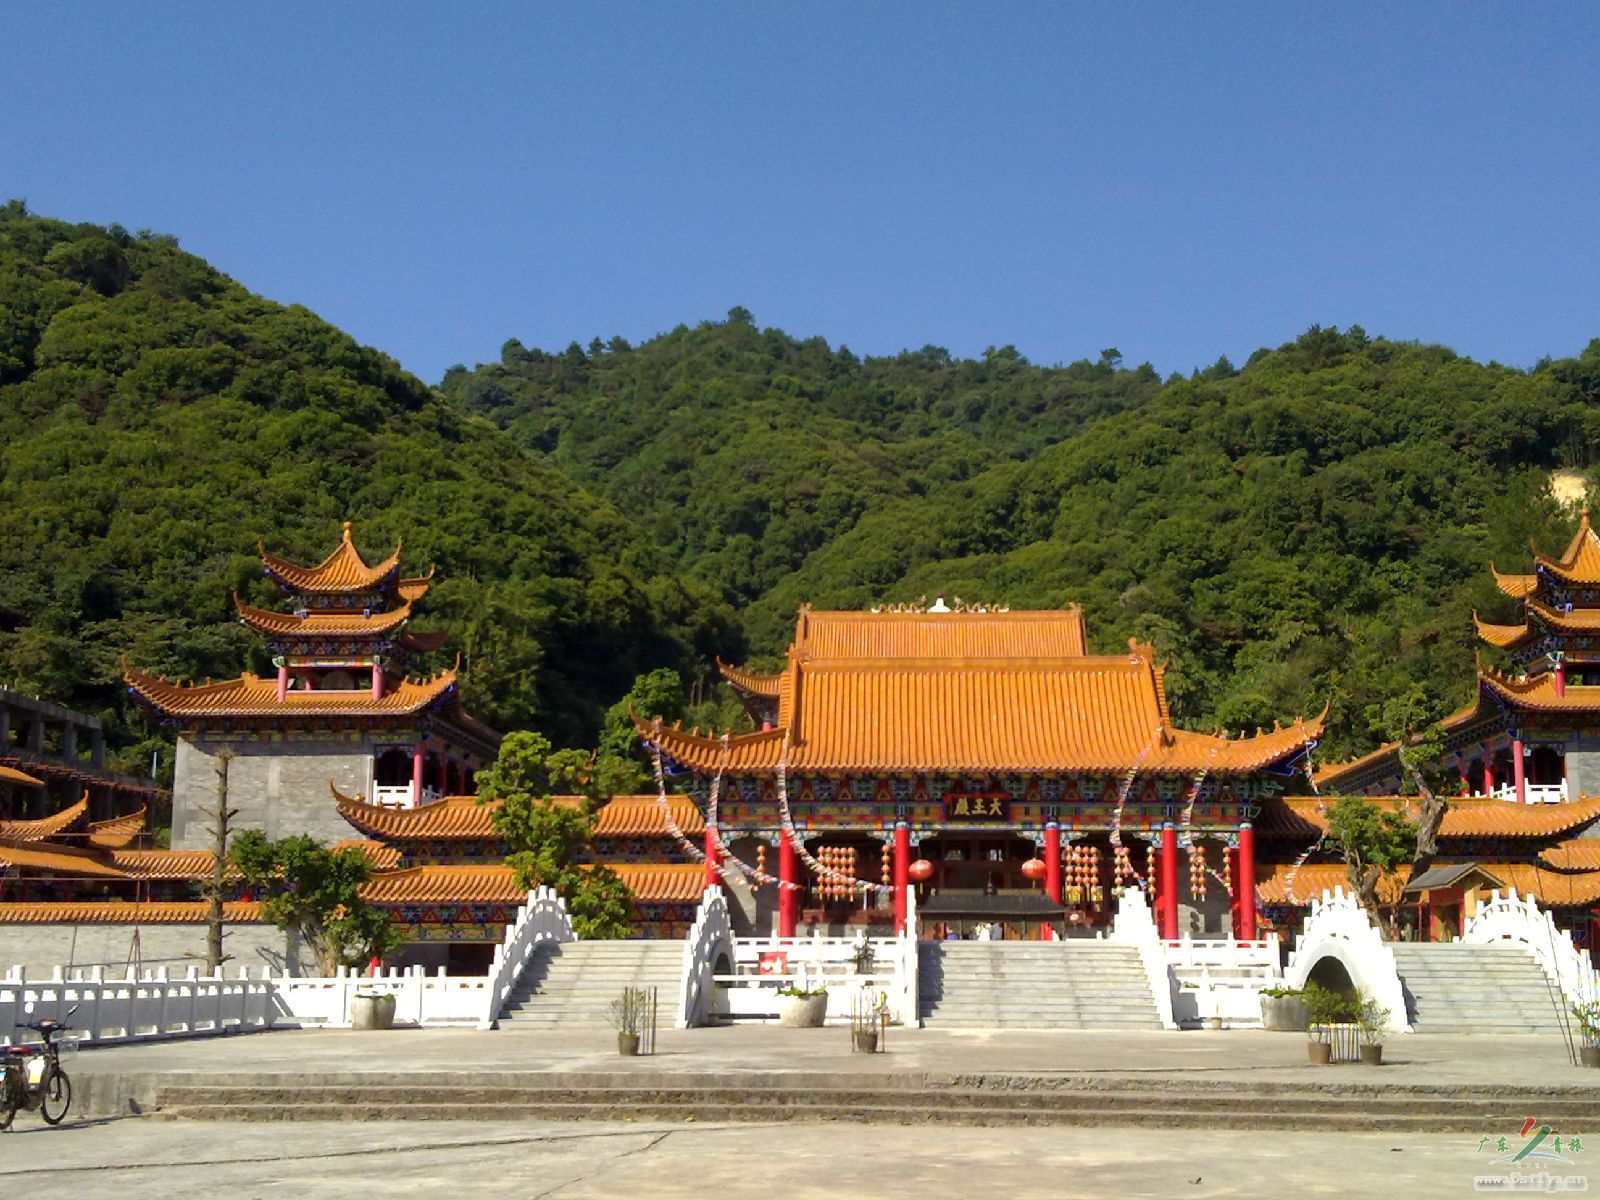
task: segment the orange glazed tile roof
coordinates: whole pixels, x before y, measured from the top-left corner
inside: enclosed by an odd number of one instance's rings
[[[202,850],[109,850],[106,861],[131,879],[197,879],[210,875],[214,860],[213,852]],[[227,873],[234,873],[225,866]]]
[[[0,782],[22,786],[43,787],[44,785],[42,781],[20,770],[0,765]]]
[[[1069,658],[1083,656],[1087,651],[1083,613],[1078,605],[1061,610],[989,612],[896,612],[816,611],[805,605],[800,613],[792,652],[804,661],[902,659]]]
[[[92,846],[105,849],[123,849],[145,830],[146,809],[142,807],[132,813],[88,825],[88,843]]]
[[[1499,649],[1511,649],[1531,636],[1532,631],[1527,622],[1517,625],[1501,625],[1482,621],[1474,611],[1473,618],[1477,633],[1480,639]]]
[[[1588,584],[1600,583],[1600,537],[1592,530],[1589,513],[1585,510],[1581,516],[1579,527],[1567,549],[1558,559],[1541,554],[1535,549],[1534,559],[1536,564],[1573,583]]]
[[[0,840],[15,842],[29,842],[45,840],[62,834],[69,830],[88,812],[88,795],[86,791],[78,802],[53,814],[33,820],[20,820],[0,821]]]
[[[1576,837],[1558,843],[1541,851],[1539,857],[1544,864],[1554,869],[1570,871],[1600,870],[1600,838]]]
[[[268,572],[296,591],[308,593],[347,593],[371,591],[397,570],[400,559],[401,544],[397,542],[395,551],[380,563],[368,566],[352,543],[352,522],[346,521],[343,525],[341,543],[330,555],[314,567],[307,567],[290,562],[268,552],[263,545],[258,547],[261,559]]]
[[[0,865],[55,876],[124,879],[129,877],[127,872],[104,860],[101,855],[85,849],[41,842],[23,843],[2,842],[0,846]]]
[[[1348,892],[1353,891],[1343,863],[1306,863],[1294,875],[1292,896],[1287,888],[1293,864],[1281,863],[1258,863],[1257,869],[1266,873],[1257,880],[1258,903],[1304,906],[1323,892],[1341,888]],[[1379,880],[1378,895],[1381,903],[1394,903],[1400,898],[1404,883],[1409,876],[1409,867],[1403,867]]]
[[[359,830],[386,841],[469,840],[494,838],[492,818],[499,801],[479,802],[475,796],[449,797],[411,809],[391,808],[370,804],[361,799],[344,795],[334,789],[334,800],[341,815]],[[596,812],[595,838],[666,836],[668,831],[655,796],[614,797]],[[686,796],[668,797],[673,816],[684,834],[700,834],[705,824],[697,806]],[[555,797],[556,802],[574,807],[582,802],[580,797]]]
[[[719,657],[716,662],[720,672],[725,679],[736,688],[753,695],[776,699],[780,694],[784,678],[784,674],[764,675],[743,670],[725,663]]]
[[[376,869],[387,870],[395,868],[402,856],[400,850],[382,842],[368,839],[340,839],[330,848],[336,853],[348,850],[353,850],[363,854]]]
[[[283,702],[278,701],[276,681],[263,679],[248,673],[236,679],[197,685],[178,684],[125,666],[124,679],[137,697],[164,715],[195,717],[373,716],[404,715],[420,711],[451,692],[456,683],[456,671],[452,669],[426,681],[404,680],[375,702],[368,689],[346,691],[290,690]]]
[[[522,903],[526,898],[527,892],[516,886],[511,868],[501,863],[451,866],[431,865],[379,872],[359,888],[362,899],[378,904],[454,903]]]
[[[640,734],[678,762],[704,772],[774,773],[788,738],[787,767],[797,771],[1118,771],[1246,773],[1306,751],[1321,734],[1322,718],[1236,740],[1173,729],[1167,708],[1161,671],[1150,647],[1134,643],[1124,656],[1049,655],[1052,647],[1076,645],[1080,613],[833,614],[803,610],[780,701],[777,729],[719,739],[635,718]],[[898,646],[968,652],[956,657],[870,657],[870,651]],[[876,640],[859,631],[881,621],[889,631]],[[1015,656],[983,657],[977,651],[1007,649]],[[937,623],[954,620],[962,624],[940,634]],[[813,645],[829,649],[827,658],[806,652]]]
[[[407,602],[390,611],[367,614],[361,611],[313,611],[300,615],[256,608],[245,604],[235,594],[234,599],[241,622],[266,635],[306,635],[327,634],[344,636],[379,635],[393,631],[410,619],[413,614],[411,605]]]
[[[165,901],[137,902],[113,900],[94,901],[34,902],[16,902],[0,903],[0,924],[36,923],[105,924],[150,924],[195,923],[206,921],[208,905],[203,901]],[[260,903],[240,901],[224,903],[224,920],[231,923],[251,923],[260,921]]]
[[[612,797],[596,814],[595,837],[600,838],[658,837],[671,836],[666,820],[661,811],[658,797],[650,795]],[[668,797],[668,806],[673,820],[683,834],[693,836],[704,832],[704,818],[696,803],[687,796],[673,795]]]
[[[1504,574],[1497,571],[1491,564],[1491,572],[1499,589],[1505,594],[1515,599],[1523,599],[1537,591],[1538,584],[1537,575]]]
[[[370,903],[388,905],[416,904],[523,903],[528,893],[515,885],[514,871],[504,864],[452,866],[430,865],[378,873],[360,888],[360,895]],[[701,864],[653,864],[621,863],[608,865],[628,887],[636,901],[648,903],[690,902],[701,898],[705,869]]]
[[[430,589],[435,568],[430,567],[426,576],[399,579],[397,586],[397,590],[401,600],[409,604],[414,603],[424,597]]]
[[[1473,797],[1451,798],[1440,829],[1441,838],[1552,838],[1600,819],[1600,798],[1581,799],[1557,804],[1522,804],[1512,801]],[[1326,811],[1334,801],[1326,797],[1285,797],[1264,801],[1255,826],[1262,835],[1311,840],[1327,829]],[[1381,809],[1415,812],[1420,800],[1414,798],[1373,798],[1369,802]]]
[[[1548,672],[1522,679],[1515,679],[1491,670],[1482,670],[1480,674],[1480,684],[1488,691],[1520,708],[1542,711],[1592,711],[1600,708],[1600,686],[1566,685],[1565,695],[1557,695],[1554,674]]]

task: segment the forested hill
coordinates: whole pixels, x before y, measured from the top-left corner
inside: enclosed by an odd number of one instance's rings
[[[1573,527],[1544,491],[1551,467],[1589,465],[1600,437],[1600,348],[1526,372],[1472,362],[1443,349],[1318,328],[1235,369],[1225,359],[1190,378],[1159,382],[1148,368],[1119,370],[1114,354],[1056,369],[1031,365],[1007,348],[967,362],[936,348],[874,360],[763,329],[736,309],[727,322],[680,329],[636,348],[618,340],[546,354],[509,342],[500,363],[450,372],[441,388],[456,404],[485,415],[644,522],[653,539],[739,606],[754,650],[781,652],[799,602],[849,607],[942,594],[1028,607],[1084,602],[1097,649],[1117,651],[1130,635],[1151,639],[1170,660],[1169,687],[1180,720],[1241,730],[1333,704],[1333,723],[1322,753],[1338,757],[1381,740],[1390,703],[1406,697],[1442,714],[1468,699],[1476,649],[1470,611],[1510,615],[1486,570],[1491,558],[1512,569],[1525,563],[1529,536],[1559,549]]]
[[[263,650],[235,619],[229,592],[266,604],[279,603],[254,554],[258,538],[290,557],[316,562],[337,543],[341,518],[355,519],[357,544],[370,555],[384,556],[402,535],[410,564],[437,566],[441,581],[426,602],[424,627],[449,626],[466,660],[466,697],[480,715],[503,728],[538,726],[560,741],[591,741],[601,712],[642,672],[663,665],[684,668],[742,650],[729,608],[710,590],[685,580],[631,521],[482,420],[463,414],[390,361],[297,306],[269,304],[162,237],[40,219],[16,203],[0,208],[0,649],[0,683],[109,717],[124,766],[146,761],[156,735],[130,709],[120,682],[119,659],[188,679],[267,669]]]

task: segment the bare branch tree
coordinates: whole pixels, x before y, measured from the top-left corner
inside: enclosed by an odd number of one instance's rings
[[[235,755],[231,749],[223,748],[216,756],[217,798],[215,806],[199,810],[213,822],[206,828],[213,840],[214,860],[210,876],[201,884],[200,891],[208,905],[206,918],[207,936],[206,956],[208,973],[215,975],[232,955],[225,955],[223,946],[225,879],[231,820],[238,815],[238,809],[228,807],[230,766]]]

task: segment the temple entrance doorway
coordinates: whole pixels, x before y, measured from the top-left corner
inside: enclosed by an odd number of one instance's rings
[[[919,855],[934,864],[935,872],[929,883],[933,890],[985,891],[990,890],[1038,890],[1023,874],[1021,865],[1036,855],[1037,848],[1033,840],[1002,831],[977,833],[958,832],[941,834],[922,840]]]

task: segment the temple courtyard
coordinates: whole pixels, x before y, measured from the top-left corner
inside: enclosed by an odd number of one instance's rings
[[[1538,1170],[1587,1180],[1588,1136],[1600,1136],[1600,1073],[1573,1066],[1559,1037],[1415,1034],[1390,1038],[1384,1067],[1309,1065],[1302,1036],[1259,1031],[1181,1032],[889,1031],[887,1054],[850,1054],[848,1031],[746,1027],[662,1031],[655,1056],[622,1059],[610,1034],[595,1030],[282,1031],[86,1050],[70,1061],[80,1109],[57,1131],[25,1112],[0,1140],[0,1184],[34,1196],[314,1196],[351,1194],[554,1197],[756,1195],[899,1197],[1359,1195],[1455,1196],[1473,1194],[1475,1177]],[[1515,1153],[1528,1117],[1563,1139],[1563,1159],[1494,1165],[1502,1141]]]

